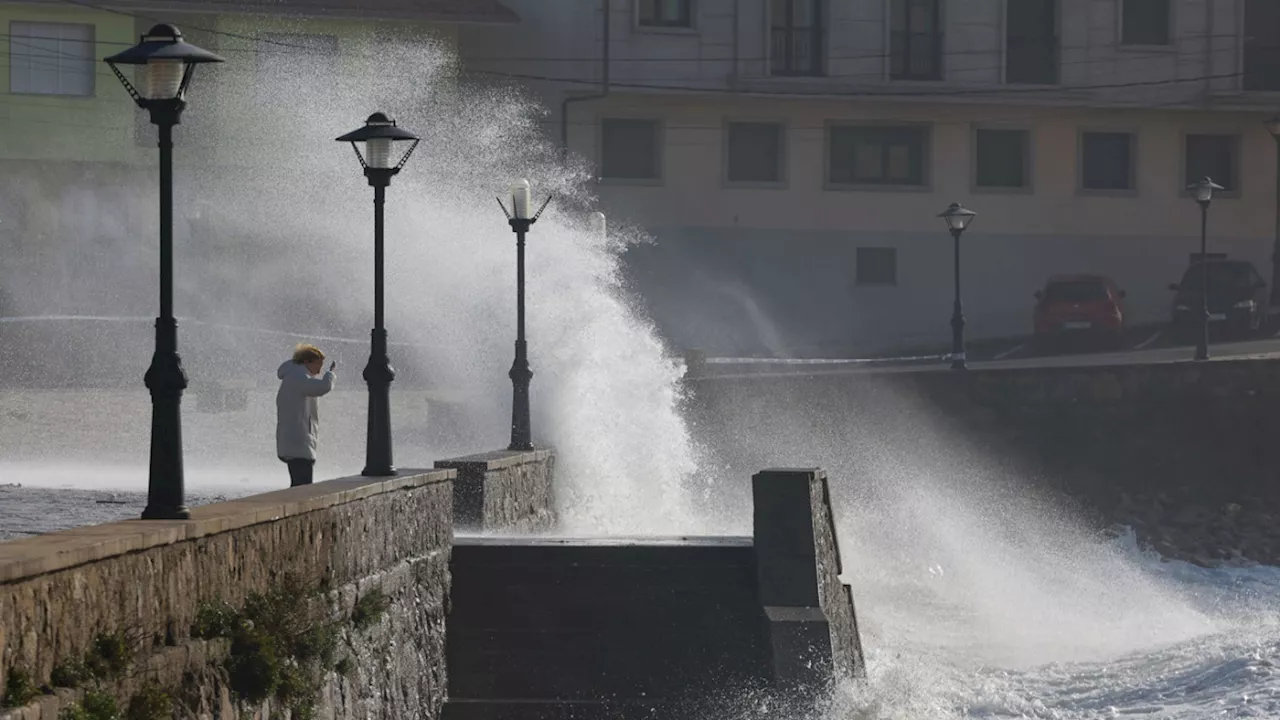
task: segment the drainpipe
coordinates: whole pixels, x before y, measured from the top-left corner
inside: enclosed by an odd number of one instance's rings
[[[602,0],[603,12],[602,81],[600,91],[592,94],[567,97],[562,101],[561,128],[561,137],[562,151],[567,158],[569,150],[569,108],[571,104],[602,99],[608,96],[610,88],[610,37],[611,15],[611,0]]]
[[[1205,95],[1204,99],[1206,106],[1212,102],[1213,92],[1213,76],[1215,72],[1213,65],[1215,21],[1216,18],[1212,0],[1205,0],[1205,16],[1204,20],[1206,29],[1204,67],[1203,74],[1205,78],[1204,85]]]

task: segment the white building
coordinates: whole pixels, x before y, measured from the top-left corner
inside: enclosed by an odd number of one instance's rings
[[[681,344],[696,342],[714,353],[765,350],[774,345],[872,348],[942,340],[949,334],[952,263],[950,240],[937,214],[956,201],[979,213],[964,241],[964,294],[970,337],[1029,333],[1032,295],[1051,273],[1091,272],[1111,275],[1128,293],[1131,322],[1157,322],[1168,318],[1169,291],[1199,245],[1199,208],[1183,188],[1206,174],[1225,187],[1210,207],[1210,251],[1251,259],[1268,278],[1277,227],[1277,148],[1263,122],[1280,111],[1280,0],[511,0],[522,24],[461,39],[468,66],[549,79],[533,82],[554,113],[547,130],[566,133],[571,150],[596,162],[603,208],[613,221],[642,224],[659,242],[631,253],[636,282],[660,324]],[[571,103],[562,119],[561,101],[576,96],[593,97]]]

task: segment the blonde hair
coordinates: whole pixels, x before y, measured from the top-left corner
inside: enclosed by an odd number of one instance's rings
[[[298,344],[295,348],[292,359],[295,364],[304,364],[314,361],[323,361],[326,355],[319,349],[312,344]]]

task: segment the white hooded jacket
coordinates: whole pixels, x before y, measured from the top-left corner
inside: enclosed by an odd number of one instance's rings
[[[329,370],[320,378],[312,376],[304,365],[288,360],[278,368],[277,375],[282,381],[277,395],[278,422],[277,427],[277,456],[283,459],[315,459],[319,418],[316,399],[332,390],[336,375]]]

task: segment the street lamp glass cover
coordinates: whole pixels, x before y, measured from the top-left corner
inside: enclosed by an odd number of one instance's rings
[[[375,112],[367,118],[364,126],[336,139],[340,142],[350,142],[364,167],[385,170],[402,168],[419,142],[417,136],[397,126],[396,122],[383,113]],[[400,158],[393,162],[392,147],[395,142],[408,142],[412,143]],[[359,143],[364,143],[365,153],[360,152]]]
[[[952,203],[944,212],[937,215],[946,221],[950,230],[957,232],[965,230],[969,224],[976,215],[976,213],[963,207],[957,203]]]
[[[112,69],[136,101],[183,99],[190,82],[194,66],[198,64],[223,62],[222,57],[185,42],[180,31],[171,24],[157,24],[141,37],[139,44],[104,60]],[[116,65],[131,65],[140,66],[141,90],[136,89],[120,71]]]
[[[520,179],[513,183],[511,187],[511,191],[513,211],[513,216],[518,219],[530,219],[531,215],[531,185],[527,179]]]
[[[593,233],[602,239],[607,239],[607,225],[606,216],[601,212],[597,211],[590,214],[590,225]]]
[[[1213,182],[1210,178],[1206,176],[1199,181],[1188,185],[1187,190],[1195,192],[1197,201],[1202,203],[1211,201],[1214,191],[1223,190],[1223,187]]]
[[[1280,139],[1280,113],[1266,121],[1267,128],[1274,138]]]

